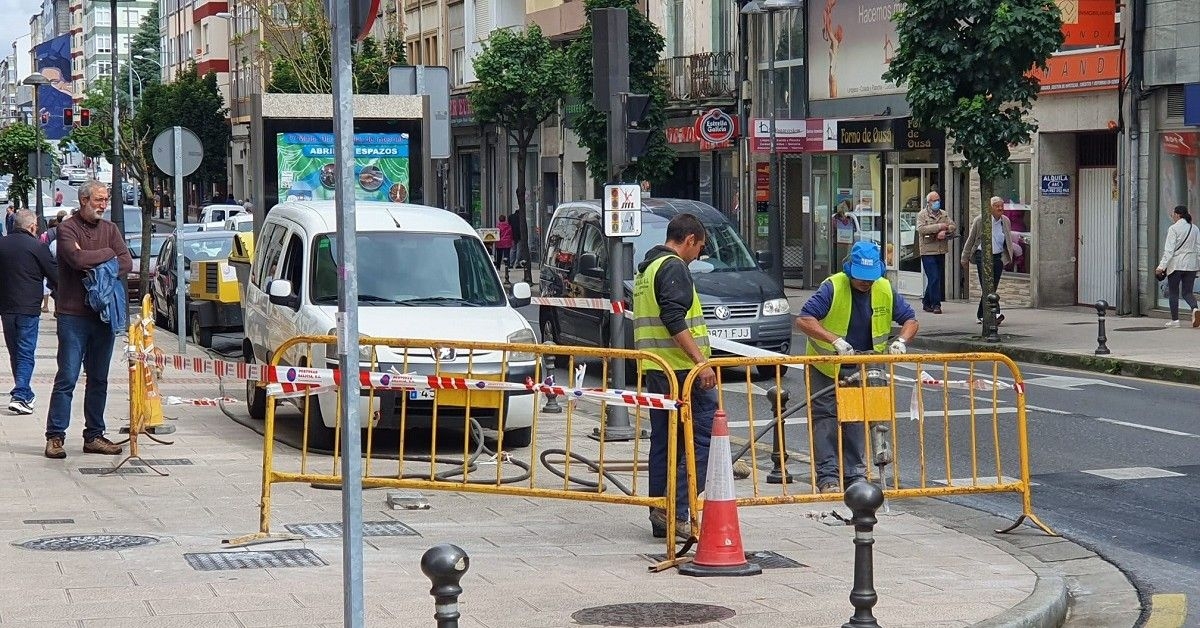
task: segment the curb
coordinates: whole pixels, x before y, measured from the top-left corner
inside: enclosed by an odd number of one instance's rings
[[[1094,355],[1065,353],[1020,346],[988,343],[963,337],[955,338],[931,338],[918,335],[910,344],[915,348],[951,353],[984,351],[1004,354],[1015,361],[1151,380],[1200,385],[1200,368],[1174,366]]]
[[[1069,602],[1068,592],[1065,579],[1048,567],[1029,565],[1037,577],[1034,589],[1024,600],[1007,611],[989,620],[975,624],[975,628],[1059,628],[1066,620]],[[1043,564],[1032,557],[1016,555],[1024,562],[1028,563],[1034,561],[1039,565]]]

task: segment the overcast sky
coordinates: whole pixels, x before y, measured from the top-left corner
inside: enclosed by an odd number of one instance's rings
[[[11,54],[12,42],[17,38],[30,32],[29,19],[34,13],[40,10],[41,3],[37,0],[0,0],[0,16],[5,16],[0,22],[0,54],[7,56]],[[18,50],[18,54],[28,54],[28,50]]]

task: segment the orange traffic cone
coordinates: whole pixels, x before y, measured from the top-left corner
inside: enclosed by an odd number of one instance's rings
[[[723,410],[717,410],[714,417],[708,462],[705,491],[706,495],[698,547],[694,559],[679,566],[680,574],[702,577],[707,576],[744,576],[761,574],[761,566],[747,561],[742,543],[736,501],[727,416]]]

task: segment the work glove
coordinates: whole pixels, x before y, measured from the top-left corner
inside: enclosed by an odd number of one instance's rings
[[[843,338],[837,338],[833,343],[838,355],[846,356],[847,355],[853,355],[855,352],[854,348]]]
[[[889,353],[893,355],[902,355],[907,353],[906,342],[902,339],[897,339],[893,341],[889,347]]]

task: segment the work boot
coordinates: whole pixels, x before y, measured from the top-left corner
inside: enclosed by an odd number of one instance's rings
[[[665,509],[651,508],[649,518],[652,529],[652,534],[654,538],[666,538],[667,530],[667,518]],[[676,520],[675,534],[676,540],[681,542],[686,541],[690,538],[691,534],[690,522],[686,520]]]
[[[113,443],[104,437],[100,436],[89,441],[85,441],[83,448],[83,453],[89,453],[109,455],[118,455],[122,453],[122,447]]]
[[[63,447],[64,439],[60,437],[52,437],[47,439],[46,447],[44,453],[45,457],[52,459],[63,459],[67,457],[67,455]]]

